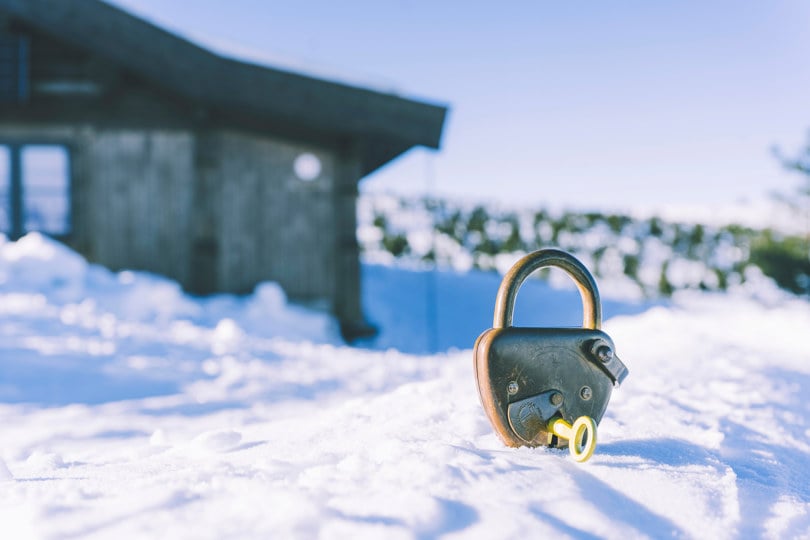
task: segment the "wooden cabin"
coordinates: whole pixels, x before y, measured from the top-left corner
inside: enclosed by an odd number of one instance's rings
[[[446,107],[270,67],[225,58],[99,0],[0,0],[0,147],[6,173],[0,181],[0,228],[13,239],[36,229],[64,241],[89,259],[113,269],[138,269],[166,275],[194,294],[249,293],[258,282],[279,282],[292,300],[318,306],[335,314],[349,337],[367,330],[361,308],[359,251],[356,236],[356,200],[359,180],[415,146],[439,148]],[[64,164],[64,179],[39,183],[30,171],[36,152],[54,151]]]

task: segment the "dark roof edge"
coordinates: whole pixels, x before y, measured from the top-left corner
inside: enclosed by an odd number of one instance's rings
[[[106,57],[156,84],[198,104],[219,109],[232,109],[267,118],[270,122],[285,118],[312,129],[342,137],[371,140],[381,138],[409,147],[419,145],[438,149],[448,106],[410,99],[387,93],[221,56],[119,8],[99,0],[0,0],[0,8],[34,28],[59,38],[72,45]]]

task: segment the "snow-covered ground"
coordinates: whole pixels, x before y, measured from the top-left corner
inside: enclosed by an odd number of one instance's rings
[[[201,300],[185,297],[174,283],[142,273],[113,273],[85,263],[78,255],[36,234],[0,247],[0,538],[477,538],[809,538],[810,529],[810,304],[770,288],[767,281],[725,294],[688,293],[655,305],[606,298],[606,326],[631,374],[609,405],[594,458],[578,465],[562,450],[505,448],[494,435],[479,404],[472,373],[471,345],[476,335],[489,324],[498,276],[487,274],[421,273],[367,264],[364,279],[369,316],[383,328],[379,340],[360,349],[342,345],[331,318],[287,304],[280,289],[268,283],[247,299],[224,296]],[[516,323],[577,324],[580,306],[577,292],[531,281],[519,296]]]

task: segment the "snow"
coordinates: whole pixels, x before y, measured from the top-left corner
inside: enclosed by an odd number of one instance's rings
[[[499,277],[493,273],[424,272],[365,264],[366,310],[383,329],[379,339],[360,348],[343,345],[329,316],[290,304],[276,284],[264,284],[250,297],[191,298],[166,279],[138,272],[113,273],[87,263],[68,249],[40,235],[29,235],[16,243],[0,242],[0,521],[5,538],[542,538],[554,536],[577,538],[810,538],[810,355],[807,351],[810,304],[779,291],[764,276],[724,294],[682,292],[666,303],[647,303],[615,297],[605,299],[606,327],[631,375],[616,391],[599,429],[599,444],[591,461],[578,465],[563,450],[504,448],[492,431],[479,404],[472,373],[471,345],[476,335],[488,326]],[[577,291],[530,280],[520,291],[515,319],[518,324],[578,324],[580,308]]]

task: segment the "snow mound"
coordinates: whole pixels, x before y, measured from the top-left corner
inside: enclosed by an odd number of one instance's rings
[[[74,289],[86,272],[86,264],[80,256],[66,247],[38,233],[31,233],[16,242],[10,242],[0,236],[0,284],[3,288],[23,292],[32,292],[57,294],[69,296],[78,292]]]
[[[600,424],[596,455],[586,464],[576,464],[564,450],[503,447],[488,424],[476,392],[469,347],[490,318],[498,276],[477,273],[429,275],[392,268],[365,267],[371,318],[386,322],[376,351],[347,347],[329,333],[330,318],[288,304],[279,288],[267,284],[252,297],[196,299],[172,291],[172,282],[140,273],[114,274],[88,264],[45,238],[27,238],[29,253],[10,242],[0,245],[4,281],[0,290],[0,520],[8,538],[521,538],[530,537],[615,538],[798,538],[810,536],[810,361],[807,351],[810,303],[787,295],[681,293],[666,305],[607,304],[605,325],[630,373]],[[552,321],[581,316],[577,294],[528,283],[517,304],[526,303],[516,320],[529,321],[533,312],[548,312]],[[429,350],[423,333],[436,332],[432,345],[461,344],[440,354],[411,354],[387,347],[398,344]],[[443,294],[439,312],[429,316],[418,292],[429,280]],[[49,268],[72,258],[71,271]]]
[[[5,462],[0,458],[0,482],[4,482],[13,480],[14,478],[12,474],[8,468]]]
[[[229,451],[234,449],[238,446],[242,439],[241,434],[235,431],[207,431],[194,438],[191,444],[195,448],[202,451],[214,453],[220,453]]]
[[[283,290],[275,283],[260,283],[250,297],[238,297],[231,295],[217,295],[203,299],[187,297],[176,282],[147,272],[125,271],[114,273],[101,266],[89,264],[79,255],[62,244],[38,233],[31,233],[15,242],[9,242],[0,235],[0,293],[8,301],[0,303],[0,312],[24,294],[26,303],[46,303],[61,309],[64,318],[79,325],[104,317],[131,322],[149,323],[186,320],[202,325],[215,327],[221,323],[250,328],[251,332],[266,337],[280,336],[319,341],[338,341],[336,324],[330,317],[289,304]],[[232,317],[235,313],[239,314],[238,321]]]

